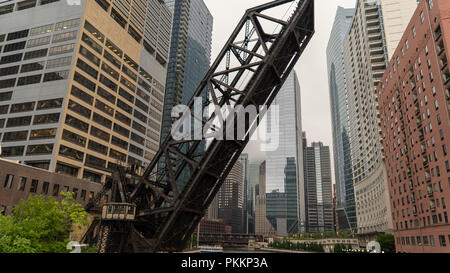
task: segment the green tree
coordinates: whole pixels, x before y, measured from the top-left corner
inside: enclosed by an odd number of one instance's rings
[[[30,196],[27,201],[22,201],[13,208],[13,213],[8,216],[4,216],[0,215],[0,253],[66,253],[71,251],[66,249],[69,239],[70,233],[76,228],[80,229],[88,224],[87,213],[81,205],[74,203],[73,197],[71,193],[60,193],[64,197],[60,203],[51,197],[47,200],[42,196]]]
[[[395,239],[393,234],[379,234],[376,240],[380,245],[381,246],[381,250],[385,252],[386,253],[394,253],[396,252],[395,245]]]

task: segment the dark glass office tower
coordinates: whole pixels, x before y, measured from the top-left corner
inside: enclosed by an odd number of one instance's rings
[[[166,4],[173,13],[173,22],[171,44],[166,85],[166,95],[164,103],[162,131],[162,141],[170,133],[173,121],[171,116],[171,112],[174,106],[181,104],[187,104],[195,92],[199,84],[210,67],[213,18],[203,0],[165,0]]]
[[[345,230],[351,228],[356,229],[356,217],[354,191],[350,145],[348,134],[348,125],[346,97],[345,74],[342,55],[343,43],[351,24],[355,10],[338,7],[333,27],[327,49],[327,57],[329,80],[330,102],[332,116],[334,157],[337,201],[338,225],[338,230]]]

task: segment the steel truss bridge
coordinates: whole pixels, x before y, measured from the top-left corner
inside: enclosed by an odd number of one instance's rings
[[[83,243],[97,244],[99,253],[137,252],[174,252],[183,250],[192,233],[197,226],[231,170],[264,116],[265,112],[258,112],[256,117],[248,117],[245,121],[245,133],[238,135],[237,116],[246,112],[228,113],[210,110],[214,105],[221,109],[238,105],[243,107],[242,111],[249,105],[269,107],[308,44],[314,33],[314,0],[276,0],[247,10],[195,92],[188,105],[188,111],[184,111],[181,120],[189,118],[201,125],[202,131],[212,136],[218,133],[226,136],[233,132],[234,140],[205,139],[200,137],[175,139],[169,133],[153,160],[143,172],[137,172],[131,168],[119,167],[113,174],[113,180],[105,184],[103,189],[86,208],[89,211],[101,211],[103,203],[114,203],[116,207],[106,208],[109,216],[96,217],[83,238]],[[194,98],[202,98],[202,106],[206,114],[198,116],[194,110]],[[289,19],[279,18],[279,13],[273,14],[280,9],[284,11],[292,7]],[[179,131],[182,127],[182,123],[175,126],[173,132]],[[126,205],[120,208],[121,203]]]

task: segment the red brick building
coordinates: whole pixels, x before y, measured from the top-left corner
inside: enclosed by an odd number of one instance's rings
[[[420,252],[450,252],[450,166],[449,162],[450,136],[449,110],[450,106],[450,67],[448,63],[450,50],[450,0],[422,0],[417,9],[378,87],[377,92],[385,158],[388,171],[388,182],[397,252],[415,253]]]
[[[62,199],[60,192],[73,192],[75,201],[84,206],[102,189],[103,185],[98,183],[80,179],[73,177],[51,172],[33,167],[24,165],[11,161],[0,159],[0,213],[6,215],[10,214],[14,206],[18,204],[21,200],[25,200],[31,195],[42,195],[47,197],[51,196],[58,200]]]

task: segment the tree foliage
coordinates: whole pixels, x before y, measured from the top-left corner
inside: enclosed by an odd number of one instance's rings
[[[290,250],[303,251],[320,252],[324,252],[324,249],[322,244],[312,243],[303,243],[297,242],[299,243],[294,243],[285,240],[281,242],[276,242],[269,243],[269,247],[272,248],[283,249]]]
[[[69,240],[69,236],[74,227],[80,229],[87,224],[87,213],[81,205],[74,203],[73,197],[71,193],[61,193],[63,197],[61,203],[51,197],[45,200],[44,196],[31,196],[25,201],[22,200],[18,205],[13,208],[13,213],[8,216],[4,216],[0,215],[0,253],[65,253],[70,251],[66,249]]]
[[[381,250],[386,253],[394,253],[396,252],[395,243],[395,239],[393,234],[389,234],[387,233],[385,234],[379,234],[376,240],[380,245],[381,246]]]

